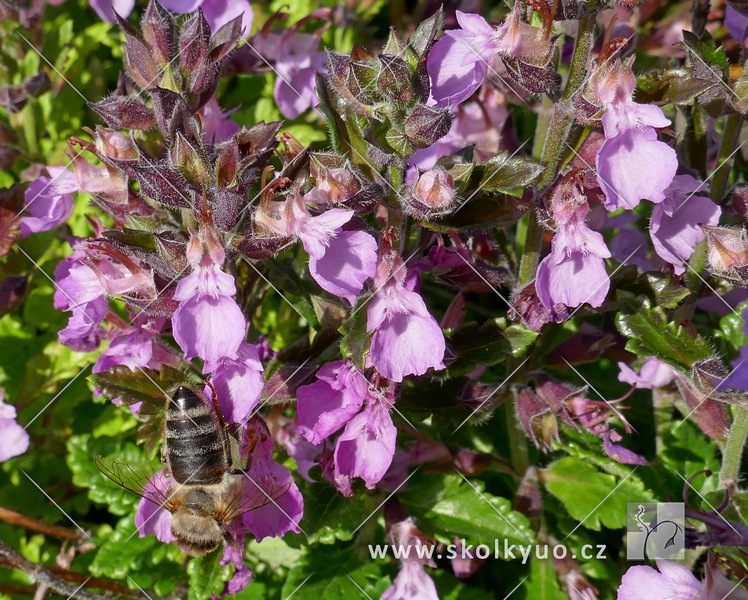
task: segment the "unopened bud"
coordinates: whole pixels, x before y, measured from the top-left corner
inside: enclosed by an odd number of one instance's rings
[[[163,69],[169,64],[173,57],[176,33],[175,21],[169,12],[154,0],[150,0],[142,18],[141,25],[145,43],[151,48],[154,58],[159,66]]]
[[[154,126],[156,122],[153,110],[148,107],[143,103],[136,99],[119,96],[113,96],[89,105],[110,127],[143,130],[148,129]]]
[[[430,146],[443,137],[449,132],[454,115],[446,108],[430,107],[423,104],[417,104],[405,121],[404,126],[404,133],[416,148],[424,148]]]
[[[380,70],[377,80],[377,88],[393,100],[397,102],[406,104],[411,101],[413,94],[410,83],[411,75],[410,71],[405,61],[401,57],[384,54],[380,54],[378,58],[381,64]]]
[[[693,364],[691,373],[693,381],[697,388],[702,392],[718,399],[721,399],[719,394],[714,395],[715,390],[719,390],[724,382],[728,378],[729,373],[720,359],[714,356],[707,359],[697,361]]]
[[[38,73],[27,78],[23,83],[23,88],[27,95],[35,98],[51,89],[51,82],[48,75],[45,71],[39,71]]]
[[[20,85],[7,85],[0,88],[0,105],[10,112],[16,112],[21,110],[25,105],[27,101],[27,97],[26,93]]]
[[[211,177],[211,172],[210,165],[205,162],[198,151],[181,133],[177,133],[169,153],[172,164],[180,171],[187,181],[199,188],[204,189],[210,183]]]
[[[405,199],[407,204],[406,210],[415,216],[421,218],[446,214],[454,207],[456,198],[455,184],[451,176],[441,166],[420,175],[413,188],[411,198]]]
[[[731,272],[748,266],[748,240],[744,229],[724,227],[716,227],[703,225],[702,229],[706,235],[707,245],[707,254],[710,268],[719,274]]]
[[[101,156],[118,161],[135,161],[139,159],[139,154],[138,150],[129,136],[107,128],[97,127],[96,132],[95,146],[97,151]]]
[[[349,169],[344,168],[322,169],[316,178],[317,184],[318,196],[321,201],[335,204],[344,202],[355,195],[361,188],[361,183]]]
[[[210,42],[210,27],[201,10],[198,10],[198,12],[186,22],[180,36],[179,45],[180,69],[185,76],[192,76],[193,81],[196,73],[202,70],[208,59],[208,54]]]
[[[529,388],[524,388],[516,395],[516,408],[518,417],[529,437],[537,448],[545,452],[552,450],[552,443],[554,439],[560,442],[557,421],[549,406]]]

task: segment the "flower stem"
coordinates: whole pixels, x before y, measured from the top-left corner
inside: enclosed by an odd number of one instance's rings
[[[743,122],[743,114],[734,114],[728,116],[726,119],[723,136],[717,159],[717,164],[712,181],[710,196],[713,201],[720,204],[725,194],[734,161],[734,156]]]
[[[737,484],[742,457],[743,450],[748,438],[748,405],[746,397],[736,404],[734,410],[734,420],[723,451],[723,461],[719,476],[720,488],[724,489],[733,490]]]
[[[547,168],[538,179],[538,190],[546,187],[554,181],[569,134],[574,121],[568,102],[584,83],[587,71],[587,66],[594,36],[595,20],[593,15],[580,19],[578,32],[566,87],[559,102],[555,103],[551,122],[547,124],[540,120],[536,136],[543,134],[545,141],[539,162]],[[518,275],[518,282],[521,287],[527,284],[534,276],[538,266],[543,234],[542,228],[533,214],[525,216],[527,220],[527,229],[524,241],[519,245],[524,248]]]

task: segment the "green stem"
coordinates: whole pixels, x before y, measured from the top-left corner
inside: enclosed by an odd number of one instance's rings
[[[593,15],[580,19],[578,33],[566,86],[560,101],[555,103],[553,115],[549,124],[539,119],[536,136],[543,134],[545,141],[539,162],[547,168],[538,179],[538,190],[546,187],[554,181],[561,159],[563,149],[566,145],[574,120],[568,102],[583,84],[585,80],[590,51],[594,37],[595,20]],[[532,213],[527,216],[527,230],[524,240],[519,240],[524,250],[521,261],[518,275],[519,285],[523,286],[533,278],[537,269],[542,241],[543,231]]]
[[[721,203],[726,191],[734,160],[734,153],[738,143],[743,120],[743,114],[734,114],[728,116],[726,119],[722,142],[718,153],[717,164],[712,181],[710,197],[716,203]]]
[[[22,109],[24,137],[29,154],[33,157],[38,157],[39,153],[36,126],[36,121],[33,102],[28,102],[26,106]]]
[[[517,417],[516,406],[516,396],[507,415],[507,428],[511,463],[514,472],[520,481],[523,477],[530,464],[529,449],[527,437],[522,425]]]
[[[720,488],[724,489],[733,490],[737,485],[743,452],[748,436],[748,405],[745,397],[742,402],[735,405],[734,411],[734,420],[723,451],[723,461],[719,476]]]
[[[702,280],[700,276],[706,265],[707,255],[707,244],[705,239],[694,247],[694,251],[689,260],[690,269],[687,270],[684,276],[686,287],[692,292],[697,292],[701,286]]]

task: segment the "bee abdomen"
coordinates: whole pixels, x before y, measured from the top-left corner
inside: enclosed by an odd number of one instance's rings
[[[218,483],[229,469],[227,452],[224,441],[225,435],[215,414],[204,401],[188,388],[180,387],[168,405],[165,424],[166,444],[166,453],[173,478],[179,483],[208,484]]]

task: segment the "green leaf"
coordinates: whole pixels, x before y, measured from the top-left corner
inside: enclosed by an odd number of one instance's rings
[[[343,336],[340,341],[340,350],[343,357],[351,359],[356,366],[363,369],[365,364],[365,356],[369,343],[369,334],[367,330],[367,322],[365,306],[370,299],[370,296],[359,296],[353,310],[352,315],[338,330]]]
[[[164,407],[167,400],[167,395],[171,393],[179,386],[188,386],[196,384],[188,376],[173,368],[164,365],[159,372],[146,368],[132,371],[126,366],[116,366],[107,371],[94,374],[91,378],[96,386],[102,390],[105,398],[109,400],[119,397],[123,405],[130,405],[137,402],[146,402],[151,406],[160,409]]]
[[[600,531],[601,525],[613,529],[626,527],[626,506],[627,502],[651,501],[652,497],[644,488],[641,481],[632,476],[617,477],[611,474],[602,472],[587,460],[574,457],[565,457],[554,462],[547,468],[539,472],[539,478],[544,484],[547,490],[563,504],[571,516],[589,529]],[[623,465],[619,469],[628,470]]]
[[[684,327],[669,320],[663,309],[658,306],[652,306],[652,302],[644,296],[635,297],[631,292],[619,291],[617,300],[620,311],[616,318],[617,327],[622,334],[630,339],[626,345],[626,349],[640,356],[653,356],[689,374],[690,368],[696,361],[708,358],[713,354],[708,343],[699,334],[694,338]]]
[[[325,552],[315,552],[313,548],[306,556],[303,564],[290,570],[282,589],[280,597],[286,598],[293,594],[294,600],[349,600],[355,598],[378,598],[391,584],[389,578],[383,575],[381,567],[378,563],[370,562],[367,552],[365,564],[350,546],[332,548]]]
[[[322,483],[306,484],[303,495],[305,500],[304,518],[300,525],[306,533],[308,543],[317,543],[330,544],[338,540],[349,541],[352,537],[354,532],[369,515],[373,509],[367,510],[367,504],[360,500],[354,501],[341,495],[333,486]]]
[[[224,588],[224,583],[229,580],[232,574],[232,565],[219,565],[222,554],[222,547],[207,555],[192,558],[187,566],[187,572],[189,576],[189,600],[209,600],[212,595],[221,593]]]
[[[111,480],[102,473],[93,462],[93,458],[97,456],[107,459],[116,459],[126,464],[140,465],[146,462],[145,456],[140,448],[131,443],[124,443],[113,438],[105,437],[93,438],[88,434],[70,436],[67,445],[67,463],[73,474],[73,484],[89,490],[88,494],[92,501],[108,505],[111,512],[117,515],[123,515],[131,512],[139,500],[139,496]]]
[[[568,596],[561,591],[558,582],[558,578],[551,559],[542,559],[533,558],[530,567],[530,577],[525,583],[523,589],[528,599],[539,600],[567,600]]]
[[[103,542],[99,543],[96,555],[89,568],[92,575],[121,579],[125,577],[131,572],[138,572],[161,562],[167,556],[166,549],[167,545],[161,543],[153,536],[139,537],[134,522],[134,515],[130,515],[121,519],[112,533]]]
[[[738,306],[732,311],[720,319],[720,327],[726,338],[735,349],[738,349],[747,344],[748,344],[748,336],[744,332],[746,322],[743,316],[748,309],[748,300]]]
[[[709,89],[713,84],[713,82],[695,77],[691,67],[678,67],[657,72],[649,73],[637,78],[637,89],[636,98],[637,102],[645,104],[668,104],[685,105],[692,104],[695,97]]]
[[[499,318],[486,321],[481,326],[474,322],[466,323],[455,329],[449,337],[453,351],[457,354],[459,363],[465,362],[472,364],[494,365],[510,356],[516,357],[522,355],[537,337],[538,333],[530,330],[521,325],[511,325],[507,327],[505,318]],[[450,365],[450,371],[454,370],[454,365]]]
[[[489,191],[507,191],[524,188],[537,179],[546,168],[538,163],[522,157],[516,156],[510,157],[508,152],[503,152],[490,158],[477,167],[483,167],[483,174],[477,187]]]
[[[442,219],[423,222],[422,226],[438,232],[446,232],[458,229],[472,229],[480,227],[507,227],[517,221],[530,209],[530,205],[521,199],[511,195],[502,193],[481,193],[470,194],[460,207],[452,214]]]
[[[407,489],[397,495],[400,501],[417,520],[422,531],[451,542],[455,535],[471,544],[487,544],[493,551],[495,540],[506,540],[508,544],[533,544],[535,539],[526,517],[511,509],[511,502],[505,498],[494,496],[484,490],[481,480],[473,480],[469,482],[457,473],[438,476],[420,471],[409,479]],[[503,555],[503,543],[498,543],[499,555]]]

